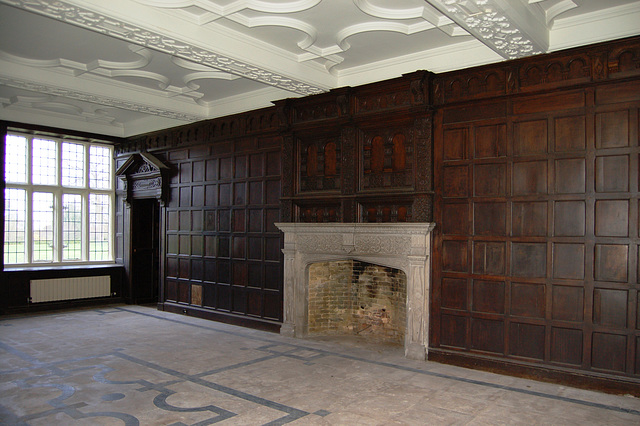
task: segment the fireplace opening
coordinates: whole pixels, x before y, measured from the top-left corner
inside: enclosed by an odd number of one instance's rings
[[[337,335],[348,335],[365,337],[368,341],[403,345],[405,340],[406,316],[407,282],[406,274],[402,270],[356,260],[342,260],[316,263],[309,265],[308,333],[314,336]]]

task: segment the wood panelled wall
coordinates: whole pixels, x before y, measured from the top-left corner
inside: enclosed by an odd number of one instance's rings
[[[177,311],[231,315],[277,325],[282,316],[282,286],[281,237],[272,224],[277,221],[350,222],[435,222],[431,307],[430,358],[442,360],[464,359],[502,362],[515,368],[536,366],[545,371],[570,371],[637,382],[640,377],[640,272],[639,178],[640,38],[635,38],[439,75],[421,71],[400,78],[354,88],[337,89],[321,95],[275,102],[273,107],[133,138],[118,148],[121,161],[133,152],[151,151],[173,168],[163,230],[164,266],[161,306]]]
[[[437,77],[436,86],[442,106],[436,114],[435,149],[436,202],[435,219],[437,224],[432,307],[431,353],[438,358],[462,352],[471,355],[640,378],[639,192],[638,185],[640,82],[640,45],[637,40],[625,45],[606,45]]]

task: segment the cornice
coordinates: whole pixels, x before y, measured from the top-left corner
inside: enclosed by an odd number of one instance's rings
[[[10,78],[0,76],[0,84],[16,88],[48,95],[58,96],[71,99],[138,112],[168,118],[191,122],[204,119],[203,117],[171,111],[147,105],[104,96],[99,96],[91,93],[38,83],[22,79]]]

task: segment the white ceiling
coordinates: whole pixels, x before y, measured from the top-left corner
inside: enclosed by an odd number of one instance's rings
[[[399,76],[417,70],[442,72],[640,34],[640,0],[0,0],[0,119],[124,137],[268,106],[275,100],[308,95],[343,86],[354,86]]]

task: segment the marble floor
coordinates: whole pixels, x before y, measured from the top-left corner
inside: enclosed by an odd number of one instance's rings
[[[116,305],[106,307],[20,316],[0,316],[0,425],[207,425],[215,423],[230,425],[440,425],[589,425],[593,424],[622,425],[640,424],[640,399],[627,396],[616,396],[433,363],[405,359],[399,347],[373,345],[350,339],[290,339],[274,334],[159,311],[143,306]]]

